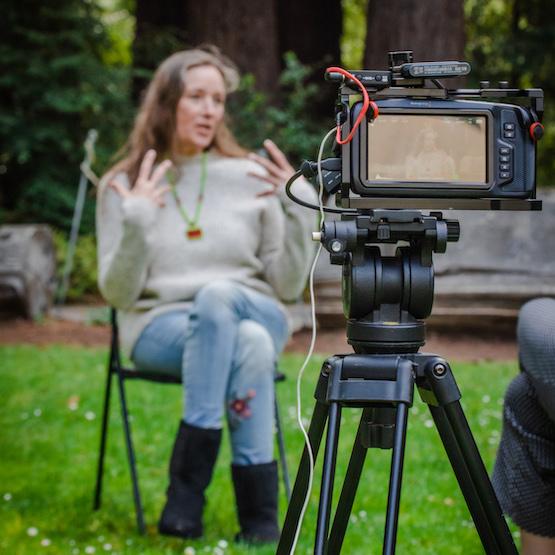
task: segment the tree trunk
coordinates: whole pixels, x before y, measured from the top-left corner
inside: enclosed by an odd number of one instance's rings
[[[364,65],[365,69],[386,69],[388,63],[387,52],[393,50],[413,50],[415,61],[451,60],[463,60],[465,41],[463,0],[369,0],[366,43]],[[448,85],[452,86],[452,79]]]
[[[271,93],[277,89],[277,80],[280,70],[277,29],[277,0],[205,0],[199,1],[191,0],[186,3],[185,16],[188,42],[194,45],[202,43],[211,43],[217,46],[238,65],[242,73],[247,72],[252,73],[256,79],[257,88]]]
[[[334,116],[334,100],[337,93],[335,88],[324,82],[324,71],[327,66],[340,64],[340,39],[342,31],[342,9],[340,0],[279,0],[278,4],[279,24],[279,48],[282,67],[284,54],[289,51],[294,51],[301,63],[311,66],[314,70],[310,82],[316,83],[321,90],[314,113]]]
[[[176,0],[158,0],[154,3],[150,0],[136,0],[136,29],[132,48],[134,73],[132,88],[132,96],[137,101],[149,80],[144,71],[153,71],[161,61],[174,52],[185,47],[186,43],[186,22],[183,2]]]
[[[278,77],[284,65],[283,54],[288,51],[294,51],[302,63],[315,66],[314,79],[323,90],[322,106],[327,106],[326,113],[333,113],[333,99],[335,92],[323,82],[323,69],[330,63],[339,63],[340,53],[339,41],[342,28],[342,13],[340,0],[309,0],[301,2],[290,0],[217,0],[161,0],[156,3],[145,0],[137,0],[136,12],[137,24],[133,48],[135,68],[152,69],[174,49],[206,43],[216,45],[237,64],[242,73],[250,72],[255,76],[257,88],[269,93],[277,92]],[[145,85],[142,79],[138,88]]]
[[[340,38],[342,30],[342,12],[340,0],[305,0],[301,2],[297,0],[280,0],[278,4],[279,22],[279,46],[281,55],[288,51],[294,51],[303,64],[317,64],[323,68],[325,64],[340,64]]]

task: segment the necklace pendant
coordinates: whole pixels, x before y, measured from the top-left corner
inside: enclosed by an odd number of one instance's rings
[[[192,226],[187,229],[186,234],[188,239],[192,240],[196,240],[201,239],[203,234],[201,229],[198,227]]]

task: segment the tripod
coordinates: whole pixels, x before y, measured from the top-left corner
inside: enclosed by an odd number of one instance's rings
[[[419,211],[397,210],[373,210],[366,213],[342,216],[341,221],[325,223],[319,238],[330,253],[332,263],[343,265],[343,298],[348,340],[355,350],[354,354],[332,356],[324,362],[315,391],[316,402],[308,432],[313,458],[317,458],[326,423],[327,427],[314,553],[318,555],[332,555],[340,553],[368,448],[392,449],[391,465],[383,548],[383,554],[390,555],[395,552],[408,414],[416,384],[422,399],[428,406],[486,553],[490,555],[518,554],[460,403],[461,395],[448,362],[438,355],[418,353],[425,340],[425,319],[431,312],[433,297],[432,252],[445,252],[447,242],[459,240],[459,222],[443,220],[440,212],[424,216]],[[350,459],[330,530],[332,496],[342,407],[358,407],[362,412]],[[304,448],[276,555],[287,555],[292,547],[308,486],[310,461],[308,447]],[[395,256],[384,257],[376,243],[395,243],[406,240],[408,247],[398,247]]]

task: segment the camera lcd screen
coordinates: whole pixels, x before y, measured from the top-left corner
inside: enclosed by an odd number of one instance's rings
[[[486,116],[477,115],[417,114],[402,114],[382,113],[376,120],[368,125],[368,182],[434,183],[459,183],[485,185],[487,178],[487,125]]]

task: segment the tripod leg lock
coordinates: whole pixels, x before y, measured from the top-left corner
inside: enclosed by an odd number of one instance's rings
[[[449,365],[445,360],[439,357],[433,357],[427,359],[422,366],[417,372],[417,385],[421,398],[426,404],[434,406],[444,406],[460,400],[461,394]]]

